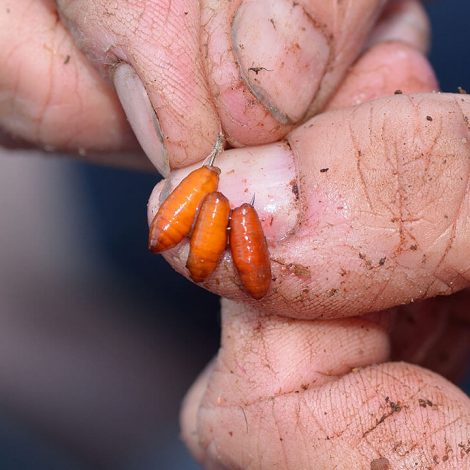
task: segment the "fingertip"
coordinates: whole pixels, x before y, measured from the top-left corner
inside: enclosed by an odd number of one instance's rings
[[[234,146],[258,145],[276,141],[284,137],[294,125],[321,110],[360,51],[366,38],[382,8],[384,2],[379,0],[364,2],[318,2],[309,0],[272,2],[264,1],[220,2],[217,9],[212,5],[202,9],[208,80],[222,124],[227,133],[228,141]]]
[[[58,20],[54,2],[28,2],[22,1],[12,2],[8,12],[0,10],[0,60],[2,64],[2,81],[0,85],[0,93],[2,97],[2,108],[0,112],[0,125],[10,134],[46,149],[54,149],[77,153],[82,156],[91,155],[97,160],[113,162],[113,158],[99,155],[105,152],[117,153],[122,150],[135,151],[136,143],[111,86],[96,71],[87,59],[73,43],[69,33]],[[127,156],[120,155],[116,160],[127,160]]]
[[[140,143],[147,155],[162,174],[166,176],[170,169],[182,168],[204,159],[211,149],[220,129],[220,123],[208,89],[200,49],[201,24],[199,2],[185,2],[155,3],[152,8],[145,8],[142,2],[118,2],[110,15],[107,1],[62,0],[59,4],[63,16],[77,43],[81,45],[97,67],[104,72],[112,72],[115,87],[127,116]]]
[[[277,121],[284,125],[295,123],[303,118],[318,89],[330,57],[330,43],[325,33],[311,17],[301,3],[292,5],[289,0],[281,0],[274,2],[267,0],[259,0],[255,2],[242,2],[234,18],[232,25],[232,46],[239,64],[242,78],[252,93]]]
[[[218,190],[227,198],[232,208],[239,207],[245,204],[252,209],[248,202],[252,194],[256,193],[256,211],[261,223],[263,238],[266,237],[268,244],[274,247],[293,232],[297,223],[301,206],[295,167],[295,158],[289,145],[285,142],[251,149],[232,150],[225,152],[217,158],[216,164],[220,166],[220,178]],[[214,271],[201,285],[210,291],[231,297],[250,300],[250,296],[239,282],[239,278],[233,266],[233,248],[226,249]],[[189,173],[193,173],[200,165],[195,165],[188,168],[172,172],[167,180],[160,182],[154,189],[150,197],[148,207],[148,221],[150,225],[162,202]],[[188,254],[188,238],[184,238],[175,248],[162,254],[175,270],[186,277],[190,277],[186,266]],[[252,297],[263,297],[269,287],[266,279],[263,285],[262,295],[252,293]],[[264,273],[271,270],[262,268]],[[266,276],[271,281],[272,275]]]
[[[295,166],[295,158],[288,144],[281,142],[260,147],[245,149],[233,149],[224,152],[216,159],[215,164],[220,170],[219,190],[230,202],[232,208],[248,202],[256,192],[256,209],[261,220],[267,240],[276,241],[284,239],[295,227],[299,213],[299,197]],[[159,182],[155,187],[149,199],[148,208],[148,219],[150,224],[160,204],[181,181],[185,177],[191,172],[200,167],[199,163],[184,169],[173,171],[166,180]]]

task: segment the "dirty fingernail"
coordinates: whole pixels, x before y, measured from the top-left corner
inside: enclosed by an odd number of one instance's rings
[[[163,142],[163,138],[158,119],[144,86],[141,80],[135,71],[129,64],[124,63],[117,66],[114,72],[113,80],[116,91],[129,122],[142,148],[148,157],[163,176],[167,176],[170,171],[168,156]]]
[[[221,169],[219,185],[219,189],[229,200],[232,208],[251,201],[253,194],[257,194],[254,206],[258,213],[267,239],[273,242],[281,240],[287,236],[296,226],[299,214],[300,200],[299,189],[292,150],[287,144],[281,142],[248,149],[233,149],[223,152],[217,159],[215,165]],[[148,219],[150,223],[162,202],[180,181],[189,173],[201,165],[198,164],[184,169],[173,171],[168,179],[159,183],[155,188],[150,197],[148,208]]]
[[[330,52],[330,48],[324,33],[317,28],[314,21],[298,2],[286,0],[248,0],[242,4],[235,16],[232,26],[232,37],[234,53],[239,64],[242,77],[251,91],[281,124],[295,123],[302,119],[315,96],[325,72]]]

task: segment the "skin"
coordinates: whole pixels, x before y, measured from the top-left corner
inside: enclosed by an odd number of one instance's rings
[[[106,80],[102,78],[87,58],[75,46],[70,35],[58,18],[54,3],[48,0],[11,2],[3,0],[0,5],[0,35],[2,72],[0,80],[1,105],[0,116],[0,141],[13,147],[35,145],[51,151],[56,149],[80,153],[85,157],[87,153],[136,149],[136,142],[130,131],[116,96]],[[106,161],[112,160],[104,155],[98,159]],[[139,158],[135,158],[137,165],[142,165]]]
[[[468,273],[468,196],[470,99],[464,95],[412,94],[433,91],[437,85],[421,52],[427,45],[427,26],[417,2],[406,2],[420,27],[409,29],[409,22],[391,21],[390,10],[380,20],[381,1],[345,2],[334,12],[322,1],[303,1],[300,6],[329,30],[328,45],[343,54],[329,56],[329,67],[320,68],[317,90],[307,90],[301,80],[293,86],[306,91],[290,110],[292,76],[276,71],[280,86],[264,80],[269,94],[261,94],[241,64],[252,59],[253,51],[242,57],[229,47],[237,23],[239,2],[199,2],[202,11],[196,11],[193,2],[174,2],[167,12],[165,1],[144,9],[143,1],[121,2],[115,13],[105,9],[106,2],[60,1],[61,14],[77,44],[92,57],[99,74],[85,60],[59,22],[43,29],[49,41],[61,31],[78,61],[75,69],[78,82],[66,77],[53,91],[68,96],[77,83],[90,83],[83,103],[103,103],[75,126],[98,119],[102,108],[121,125],[110,124],[108,132],[126,136],[126,125],[106,77],[120,59],[131,64],[143,81],[160,122],[173,169],[201,160],[208,152],[222,123],[232,146],[268,144],[264,147],[232,149],[217,161],[222,170],[220,189],[235,206],[246,201],[246,194],[256,193],[272,259],[273,289],[261,302],[250,301],[237,285],[229,256],[204,286],[231,299],[222,302],[222,349],[187,395],[181,417],[183,438],[196,458],[208,469],[319,468],[465,468],[469,466],[470,404],[468,398],[443,376],[456,379],[468,354]],[[31,142],[75,149],[86,139],[88,149],[115,150],[126,145],[102,134],[71,133],[67,145],[49,123],[48,86],[31,88],[11,66],[1,86],[17,100],[24,97],[39,105],[37,115],[2,115],[1,127]],[[177,10],[187,8],[188,23],[176,37],[155,34],[162,16],[178,27]],[[150,215],[157,209],[161,190],[168,192],[191,168],[184,168],[156,188],[149,202]],[[186,276],[187,243],[165,254],[172,266]],[[38,7],[49,21],[53,16],[50,2],[32,2]],[[145,57],[173,58],[170,70]],[[189,86],[160,85],[174,75]],[[46,56],[42,73],[47,77],[50,64],[65,65]],[[194,54],[198,37],[202,38],[204,54]],[[9,30],[1,27],[3,41],[13,45],[16,38],[5,38]],[[382,42],[398,36],[402,30],[405,42]],[[20,61],[20,52],[1,58]],[[188,69],[187,54],[197,57]],[[38,121],[42,123],[42,135],[35,133]]]
[[[410,468],[418,461],[418,469],[434,465],[435,456],[442,468],[466,468],[468,455],[457,452],[462,436],[468,436],[469,428],[468,400],[447,382],[418,367],[389,361],[399,358],[437,368],[435,350],[449,331],[454,315],[461,315],[462,335],[456,342],[457,350],[450,348],[462,360],[468,352],[468,329],[461,314],[468,309],[468,298],[442,300],[437,304],[421,304],[421,325],[405,336],[404,324],[390,325],[385,321],[404,321],[405,309],[395,309],[377,324],[377,318],[360,319],[354,315],[377,309],[372,303],[375,296],[366,295],[376,287],[367,281],[372,279],[380,284],[381,270],[394,270],[393,280],[399,283],[392,290],[393,303],[409,303],[415,281],[421,285],[421,291],[439,278],[443,295],[452,292],[457,271],[465,272],[466,266],[454,265],[452,251],[459,248],[459,238],[445,237],[446,229],[440,229],[445,241],[440,249],[432,243],[416,250],[409,245],[401,254],[395,254],[395,246],[384,254],[379,239],[386,241],[389,228],[369,220],[366,238],[357,240],[360,246],[372,246],[382,253],[370,264],[359,256],[356,245],[344,245],[343,225],[365,225],[357,219],[361,213],[353,210],[353,214],[339,224],[324,227],[309,239],[317,256],[298,255],[297,236],[306,244],[305,234],[292,233],[282,247],[271,248],[271,255],[277,257],[276,249],[282,250],[285,264],[300,263],[316,274],[302,280],[303,271],[278,270],[274,273],[281,290],[286,283],[298,293],[300,283],[307,291],[299,300],[299,310],[293,310],[287,301],[276,315],[265,301],[249,307],[227,302],[223,304],[223,335],[222,348],[213,366],[188,397],[183,415],[187,438],[197,456],[211,469],[212,462],[222,462],[228,468],[307,468],[313,461],[320,468],[366,468],[377,459],[385,455],[393,468]],[[345,152],[335,148],[322,125],[316,139],[308,139],[307,153],[318,154],[318,139],[325,138],[321,144],[334,149],[343,166]],[[431,278],[422,270],[422,257],[441,259],[447,251],[449,257],[439,272],[433,267]],[[301,189],[314,185],[319,171],[300,174]],[[433,105],[454,110],[455,98],[443,96]],[[445,135],[461,141],[457,119]],[[449,207],[425,212],[437,223]],[[400,267],[395,264],[399,257],[404,257],[407,276],[400,282]],[[335,273],[354,270],[355,277],[338,282]],[[397,113],[410,114],[401,110],[400,100],[385,100]],[[439,153],[426,153],[427,141],[422,141],[424,158],[439,158]],[[458,225],[467,218],[458,209],[452,224]],[[413,214],[418,214],[431,203],[423,199]],[[429,233],[427,229],[414,231],[417,239]],[[392,267],[380,266],[382,257],[392,261]],[[313,199],[303,201],[307,209],[318,201]],[[452,365],[447,363],[440,372],[451,373]],[[371,200],[379,200],[383,194],[377,189]],[[402,142],[401,125],[397,130],[396,141]],[[439,187],[445,180],[443,175],[433,182]],[[374,158],[387,154],[379,149],[375,149]],[[344,180],[358,178],[355,169]],[[237,292],[226,285],[228,295],[237,296]],[[342,408],[352,420],[336,414]],[[320,273],[318,258],[328,260],[320,265],[326,272]],[[343,327],[348,333],[343,341],[339,332]],[[423,181],[410,182],[416,191]],[[442,405],[446,408],[445,417],[437,411]],[[394,403],[400,402],[398,409],[388,403],[386,397]],[[368,237],[371,232],[378,238],[372,243]],[[464,199],[467,181],[461,181]],[[387,299],[387,291],[383,289],[381,301]],[[317,320],[323,316],[331,318],[329,322]],[[462,161],[468,159],[468,152],[461,155]],[[434,407],[426,406],[428,396]],[[385,155],[378,165],[386,165]],[[305,319],[292,322],[289,317]],[[330,213],[328,208],[323,212],[326,218]],[[346,315],[353,315],[348,319],[337,319]],[[420,330],[419,344],[414,343]],[[362,125],[369,126],[369,120],[365,119]],[[413,438],[408,434],[413,425]],[[462,279],[462,288],[469,282]]]
[[[291,22],[285,27],[278,21],[280,36],[288,41],[284,57],[294,57],[284,69],[274,70],[275,81],[256,69],[271,48],[270,43],[254,41],[249,34],[256,24],[247,29],[242,27],[255,14],[245,6],[253,7],[253,2],[191,2],[187,0],[168,2],[118,0],[112,10],[107,1],[63,0],[56,2],[49,0],[11,2],[3,0],[0,15],[1,35],[0,62],[8,64],[8,73],[2,76],[0,89],[8,91],[6,112],[1,114],[0,125],[8,134],[47,148],[62,149],[88,154],[132,148],[132,137],[110,83],[115,67],[122,62],[130,64],[141,79],[156,113],[171,168],[182,167],[200,160],[208,154],[222,124],[229,141],[235,145],[257,144],[277,141],[295,125],[317,112],[329,97],[359,54],[386,0],[360,0],[351,8],[347,2],[336,8],[319,1],[303,0],[294,8],[288,3],[272,14],[287,15]],[[305,92],[296,100],[296,110],[288,107],[300,88]],[[299,21],[306,32],[301,38],[295,26]],[[272,34],[278,30],[265,18]],[[246,63],[244,72],[240,71],[239,63]],[[84,53],[92,58],[92,64],[86,61]],[[303,72],[306,67],[311,73],[309,78]],[[268,91],[260,92],[260,82]],[[289,45],[302,44],[291,50]],[[34,62],[26,57],[39,57]],[[326,51],[319,52],[320,43]],[[316,85],[308,86],[312,78]]]

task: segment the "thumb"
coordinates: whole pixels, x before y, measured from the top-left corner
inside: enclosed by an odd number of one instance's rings
[[[301,318],[313,318],[355,315],[383,309],[417,299],[452,293],[468,285],[469,215],[468,189],[470,168],[470,144],[469,133],[470,99],[465,95],[424,94],[412,96],[399,95],[319,115],[290,134],[287,143],[258,148],[226,152],[219,162],[221,169],[221,189],[235,206],[247,200],[247,195],[257,193],[257,209],[262,219],[270,250],[273,279],[268,295],[260,301],[251,301],[241,289],[228,252],[205,287],[224,296],[249,302],[262,312]],[[176,269],[186,275],[187,244],[182,244],[164,255]],[[158,203],[158,188],[150,202],[150,218]]]
[[[413,365],[386,362],[389,352],[389,344],[386,314],[328,321],[298,321],[275,316],[262,316],[245,306],[225,300],[222,305],[222,344],[216,360],[198,381],[186,399],[182,414],[183,437],[192,451],[207,468],[281,469],[317,469],[429,468],[440,462],[442,469],[466,468],[469,464],[470,403],[467,397],[448,381],[432,373]]]

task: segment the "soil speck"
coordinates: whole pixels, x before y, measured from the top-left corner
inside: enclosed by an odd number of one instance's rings
[[[391,468],[390,463],[388,459],[381,457],[383,458],[376,459],[371,462],[370,469],[373,470],[390,470]]]

